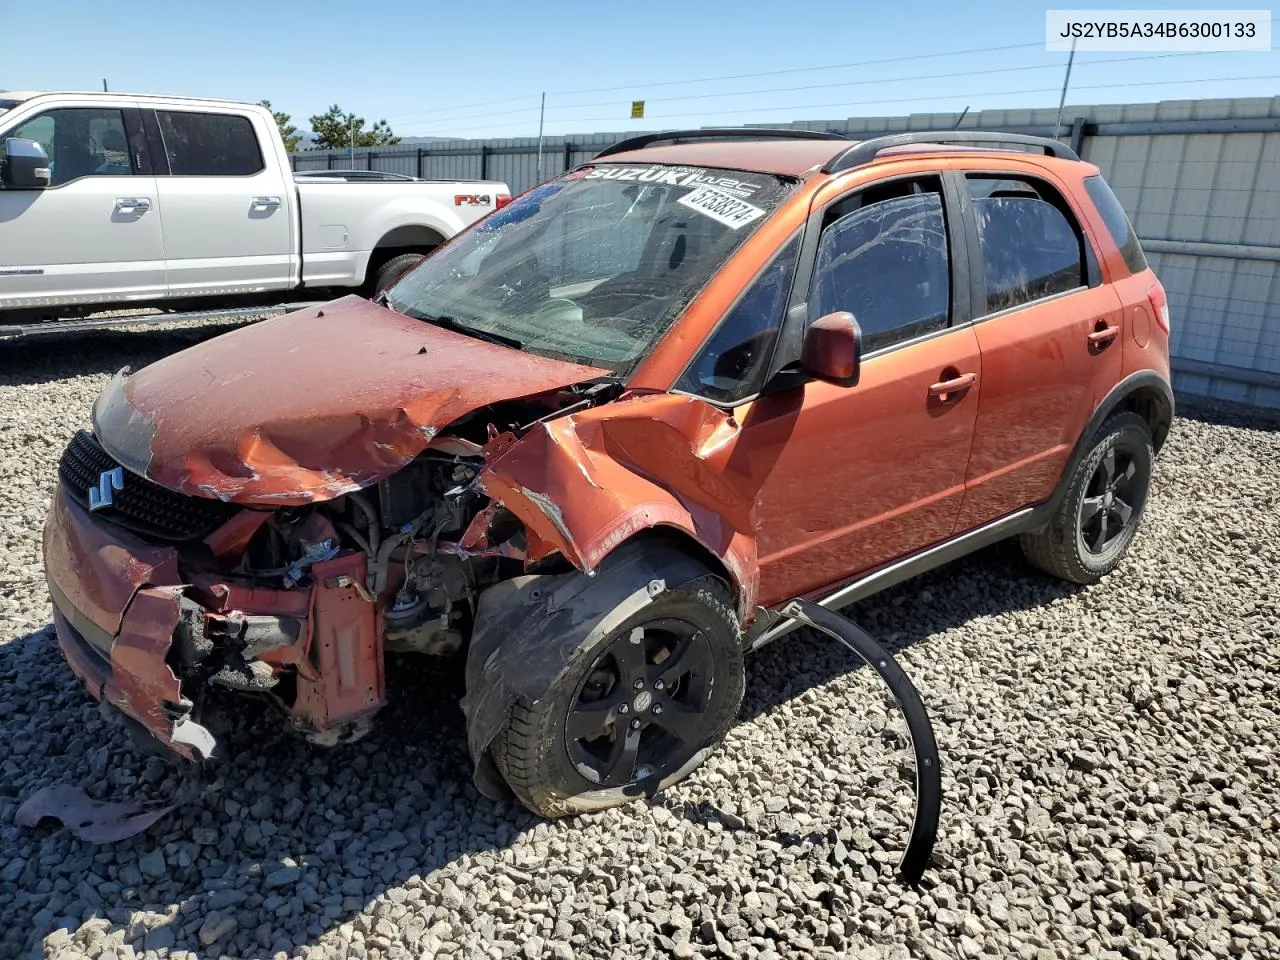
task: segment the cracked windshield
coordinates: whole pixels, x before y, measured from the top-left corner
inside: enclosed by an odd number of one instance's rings
[[[529,191],[424,262],[388,292],[388,305],[404,314],[545,355],[582,361],[623,373],[633,367],[730,256],[785,197],[793,184],[774,176],[704,168],[606,165],[578,171]]]

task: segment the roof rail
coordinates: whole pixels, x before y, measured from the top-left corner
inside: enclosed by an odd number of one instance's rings
[[[949,131],[906,132],[878,137],[858,142],[836,155],[823,166],[822,171],[829,174],[840,172],[870,163],[883,151],[904,145],[937,143],[966,145],[989,144],[1022,145],[1040,147],[1047,156],[1075,161],[1080,159],[1071,148],[1054,139],[1020,134],[978,131]]]
[[[769,139],[831,140],[848,141],[848,137],[838,134],[814,131],[761,128],[709,128],[705,129],[657,132],[639,135],[619,141],[599,152],[593,159],[598,159],[626,151],[642,149],[656,143],[668,141],[674,142],[687,141],[730,139],[746,140]]]

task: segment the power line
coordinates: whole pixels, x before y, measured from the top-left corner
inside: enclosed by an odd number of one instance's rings
[[[981,91],[952,94],[897,98],[876,98],[868,100],[802,105],[782,105],[775,107],[754,107],[707,112],[701,111],[670,114],[653,118],[659,120],[676,119],[693,116],[697,117],[735,115],[750,113],[828,109],[841,109],[852,106],[927,102],[943,100],[952,100],[976,97],[998,97],[1024,94],[1053,93],[1059,90],[1058,86],[1049,87],[1000,91]],[[1181,85],[1237,81],[1280,79],[1280,75],[1219,77],[1172,81],[1165,80],[1085,85],[1076,85],[1075,90]],[[592,123],[617,121],[617,116],[603,117],[588,117],[560,121],[566,123]]]
[[[830,103],[798,105],[788,104],[771,107],[751,107],[726,110],[700,111],[667,114],[653,119],[662,121],[687,117],[713,117],[754,113],[826,109],[842,109],[855,106],[914,103],[962,99],[976,97],[994,97],[1057,92],[1059,87],[1050,87],[997,91],[981,91],[951,94],[893,98],[880,98]],[[1219,77],[1179,80],[1163,80],[1083,85],[1074,85],[1075,90],[1124,88],[1226,82],[1244,80],[1280,80],[1280,75],[1259,76]],[[606,123],[618,120],[617,116],[564,118],[561,123]],[[455,131],[454,135],[487,128],[486,124]]]
[[[588,93],[598,93],[686,85],[828,70],[847,69],[851,68],[982,53],[992,53],[1034,47],[1043,47],[1043,40],[1035,42],[921,54],[821,66],[801,67],[741,74],[723,75],[696,79],[638,82],[609,87],[547,92],[549,96],[571,96]],[[517,97],[504,100],[495,100],[430,109],[423,111],[385,115],[389,117],[422,116],[447,111],[466,109],[530,97]]]
[[[1043,64],[930,74],[883,78],[875,78],[778,88],[731,91],[651,99],[646,103],[659,103],[729,97],[753,96],[853,86],[876,85],[971,76],[1060,69],[1060,64]],[[1186,51],[1133,57],[1116,57],[1086,61],[1077,66],[1083,66],[1207,55],[1215,51]],[[530,113],[539,108],[531,106],[468,116],[460,119],[476,120]],[[549,105],[546,110],[554,111],[616,105],[618,100],[571,104]],[[466,129],[480,129],[474,126]]]
[[[981,53],[989,53],[1043,46],[1043,40],[1035,42],[903,56],[833,65],[793,68],[734,75],[724,75],[700,79],[635,83],[611,87],[583,89],[570,91],[553,91],[550,95],[561,96],[623,90],[632,90],[642,87],[646,89],[666,86],[713,82],[722,80],[741,79],[818,71],[850,68]]]
[[[867,78],[856,80],[787,87],[696,94],[662,98],[648,98],[645,103],[659,103],[763,94],[772,94],[842,87],[903,82],[1042,70],[1061,70],[1061,63],[990,68],[982,70],[969,70],[886,78]],[[1191,51],[1132,57],[1116,57],[1082,62],[1076,66],[1154,60],[1178,57],[1201,56],[1219,52],[1215,51]],[[618,101],[599,101],[591,103],[557,105],[552,110],[612,105]]]

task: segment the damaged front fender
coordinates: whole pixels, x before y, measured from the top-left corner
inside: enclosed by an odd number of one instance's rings
[[[738,470],[733,459],[741,430],[732,415],[688,395],[658,394],[637,397],[536,424],[520,441],[497,437],[487,450],[491,459],[478,478],[485,491],[519,518],[542,541],[587,574],[593,574],[609,554],[644,530],[668,526],[684,533],[721,561],[731,578],[740,619],[745,623],[754,607],[757,590],[755,492],[747,472]]]

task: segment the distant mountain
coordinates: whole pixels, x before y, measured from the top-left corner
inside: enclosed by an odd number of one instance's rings
[[[429,136],[417,137],[407,136],[401,138],[400,143],[394,146],[418,146],[466,138],[457,137],[453,138],[447,137]],[[300,132],[301,139],[296,150],[300,151],[316,149],[314,131]]]

